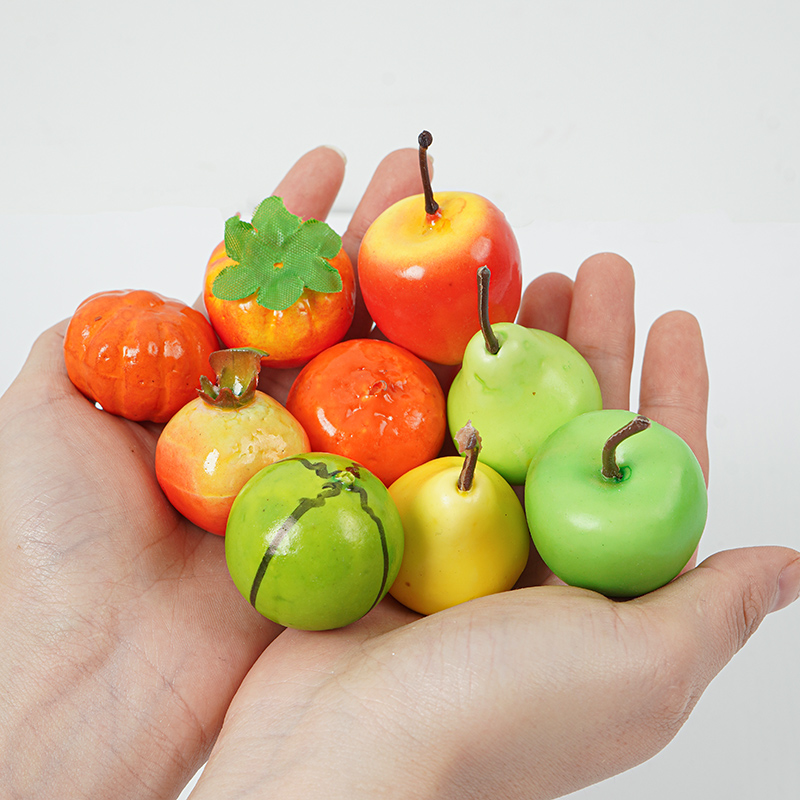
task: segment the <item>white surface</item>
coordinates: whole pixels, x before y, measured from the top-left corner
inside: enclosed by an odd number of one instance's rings
[[[503,208],[519,232],[526,277],[554,269],[573,275],[583,258],[602,249],[621,252],[638,273],[639,355],[648,325],[663,311],[680,306],[697,314],[704,328],[711,375],[711,512],[701,554],[733,546],[776,542],[800,548],[795,500],[798,442],[797,300],[800,286],[800,10],[795,3],[673,2],[667,6],[610,0],[606,2],[416,4],[275,2],[71,3],[13,1],[4,7],[4,45],[0,52],[0,247],[4,284],[0,392],[14,377],[34,336],[95,290],[132,286],[150,288],[192,302],[199,291],[203,267],[229,213],[248,210],[268,193],[297,156],[319,143],[336,144],[349,155],[348,174],[332,223],[340,231],[380,157],[395,147],[412,145],[423,126],[435,133],[436,186],[482,192]],[[573,795],[588,800],[689,797],[795,799],[800,780],[795,719],[800,708],[798,610],[796,606],[768,619],[753,640],[712,685],[677,738],[663,753],[635,770]]]
[[[450,189],[468,188],[492,198],[516,225],[543,219],[674,219],[685,213],[721,212],[736,220],[789,221],[800,219],[800,47],[800,6],[790,0],[702,0],[642,3],[635,0],[423,3],[341,0],[335,3],[263,0],[139,0],[135,5],[87,0],[5,0],[0,55],[0,108],[4,121],[0,135],[0,212],[130,210],[172,204],[247,210],[272,190],[271,177],[296,155],[321,143],[339,145],[351,159],[351,176],[342,193],[342,209],[352,208],[379,158],[394,147],[413,146],[422,127],[434,132],[437,178]]]

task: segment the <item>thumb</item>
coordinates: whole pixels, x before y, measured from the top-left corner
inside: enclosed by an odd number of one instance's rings
[[[763,546],[729,550],[712,555],[696,567],[665,587],[632,602],[644,608],[651,606],[661,615],[674,616],[674,620],[699,646],[695,651],[701,673],[709,682],[744,645],[769,613],[785,608],[797,599],[800,592],[800,552],[784,547]]]

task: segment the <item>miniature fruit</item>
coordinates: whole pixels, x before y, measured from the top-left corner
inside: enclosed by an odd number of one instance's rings
[[[263,615],[284,626],[310,630],[321,630],[342,627],[362,617],[384,597],[399,569],[403,550],[403,530],[397,509],[383,484],[361,465],[338,455],[313,453],[291,457],[266,467],[249,480],[236,498],[229,517],[224,547],[229,571],[239,591]]]
[[[446,434],[445,397],[437,378],[427,365],[408,351],[390,342],[371,339],[353,339],[335,345],[317,356],[303,368],[291,387],[286,405],[307,432],[312,449],[339,454],[358,461],[388,485],[405,472],[438,455]]]
[[[176,413],[161,432],[156,448],[155,463],[156,476],[166,496],[177,510],[196,525],[214,534],[224,535],[229,512],[235,497],[250,477],[267,465],[288,456],[309,451],[308,438],[301,426],[287,410],[271,397],[255,389],[262,355],[257,350],[223,350],[212,353],[210,360],[217,377],[217,386],[204,379],[199,394]]]
[[[70,380],[84,395],[110,413],[136,421],[165,422],[194,396],[202,374],[213,374],[209,362],[209,355],[219,348],[219,342],[210,324],[201,313],[177,300],[144,290],[119,290],[94,294],[80,304],[69,322],[64,342],[65,363]]]
[[[389,339],[428,361],[451,365],[460,363],[468,341],[479,328],[477,294],[474,277],[478,266],[488,265],[494,277],[489,313],[492,321],[514,321],[520,304],[522,279],[518,245],[512,229],[499,209],[483,197],[465,192],[442,192],[433,197],[428,176],[426,150],[433,138],[424,130],[419,139],[424,194],[406,198],[394,204],[375,219],[363,238],[358,257],[359,283],[365,303],[378,328]]]
[[[264,363],[270,367],[283,368],[300,366],[320,352],[343,338],[353,319],[356,295],[354,270],[337,234],[323,222],[301,219],[288,211],[279,197],[269,197],[254,212],[251,224],[233,216],[226,223],[224,241],[215,248],[207,265],[204,288],[204,301],[213,327],[226,347],[252,347],[265,351]]]
[[[520,576],[528,560],[531,540],[521,503],[513,489],[495,470],[477,461],[480,439],[472,426],[465,426],[458,438],[460,451],[468,453],[466,458],[444,457],[430,461],[408,472],[390,486],[389,491],[399,510],[405,533],[405,548],[401,566],[390,592],[395,599],[419,613],[430,614],[474,598],[510,589]]]
[[[598,382],[589,364],[569,343],[553,334],[512,323],[490,325],[486,317],[486,288],[489,279],[488,270],[479,271],[481,331],[472,338],[467,347],[461,369],[450,387],[447,403],[448,422],[452,435],[469,420],[481,433],[483,444],[479,459],[494,468],[512,484],[522,485],[532,457],[550,434],[567,421],[580,414],[602,408],[602,398]]]
[[[615,597],[637,596],[658,588],[677,576],[695,551],[707,519],[707,493],[701,467],[688,445],[675,432],[628,411],[604,410],[581,415],[557,430],[546,442],[531,463],[525,485],[525,507],[533,541],[544,562],[562,581]]]

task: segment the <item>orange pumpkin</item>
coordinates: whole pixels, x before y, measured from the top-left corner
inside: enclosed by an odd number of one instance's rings
[[[72,382],[84,395],[110,413],[137,421],[166,422],[184,405],[196,396],[201,374],[214,375],[209,363],[209,355],[220,347],[211,325],[201,313],[179,301],[146,290],[119,290],[94,294],[80,304],[69,323],[64,342],[64,354],[67,371]]]

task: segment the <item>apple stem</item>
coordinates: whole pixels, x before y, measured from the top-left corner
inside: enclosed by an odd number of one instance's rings
[[[619,481],[623,480],[623,474],[616,460],[616,449],[622,442],[631,436],[645,430],[651,426],[650,419],[638,414],[634,419],[610,436],[604,446],[602,454],[602,466],[601,473],[606,480]]]
[[[419,162],[425,200],[426,213],[431,216],[435,215],[438,211],[439,207],[433,196],[427,156],[427,149],[432,144],[433,138],[431,133],[424,129],[418,136],[419,154]]]
[[[471,421],[467,422],[454,436],[454,440],[460,454],[465,456],[457,484],[458,491],[467,492],[471,491],[474,479],[474,475],[481,446],[481,438],[476,429],[472,426]]]
[[[481,331],[485,341],[487,351],[494,355],[498,353],[500,348],[500,344],[491,326],[489,318],[489,285],[491,272],[487,266],[478,267],[477,274],[478,282],[479,316]]]

